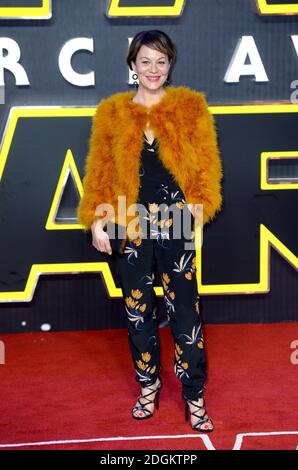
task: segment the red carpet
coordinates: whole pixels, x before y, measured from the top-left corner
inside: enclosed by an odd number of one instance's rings
[[[280,323],[279,324],[205,325],[205,334],[209,364],[209,372],[205,395],[208,413],[214,422],[215,431],[207,435],[194,432],[184,418],[184,404],[181,397],[181,386],[173,371],[173,343],[170,330],[166,327],[160,330],[162,349],[162,375],[164,386],[160,394],[160,408],[148,421],[136,421],[131,418],[131,408],[134,404],[139,390],[129,353],[126,330],[9,334],[0,337],[5,346],[5,364],[1,365],[0,450],[15,449],[102,449],[106,450],[127,449],[181,450],[202,449],[280,449],[295,450],[298,445],[298,413],[297,408],[298,364],[291,363],[291,343],[298,338],[298,323]]]

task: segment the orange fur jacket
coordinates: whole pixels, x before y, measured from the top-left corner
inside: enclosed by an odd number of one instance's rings
[[[186,203],[203,204],[203,224],[212,220],[222,208],[221,180],[223,175],[220,155],[217,143],[216,129],[213,117],[210,112],[203,92],[196,91],[186,86],[167,86],[165,94],[158,103],[148,108],[132,100],[136,91],[119,92],[101,100],[97,106],[93,120],[89,143],[89,151],[85,164],[85,175],[83,181],[83,195],[77,209],[78,222],[83,225],[83,231],[89,230],[93,221],[97,218],[95,211],[97,206],[102,203],[112,204],[115,209],[116,216],[110,219],[119,223],[123,223],[127,226],[132,217],[126,214],[125,219],[117,213],[118,195],[126,195],[126,208],[137,202],[140,180],[139,171],[140,159],[143,142],[143,131],[148,120],[154,135],[159,140],[159,154],[162,161],[182,190],[185,196]]]

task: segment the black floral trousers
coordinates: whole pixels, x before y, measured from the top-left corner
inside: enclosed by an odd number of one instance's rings
[[[207,365],[199,304],[200,299],[197,287],[196,270],[196,252],[194,246],[194,231],[189,232],[190,238],[182,234],[180,238],[173,238],[173,220],[169,216],[166,208],[163,213],[155,202],[147,205],[146,209],[141,218],[142,223],[147,220],[147,238],[139,238],[127,242],[124,254],[115,257],[125,304],[125,309],[128,328],[128,339],[137,381],[144,387],[154,384],[161,370],[160,357],[160,342],[156,320],[156,299],[153,284],[155,263],[161,278],[167,315],[173,338],[174,366],[174,371],[181,383],[183,394],[187,399],[196,400],[202,396],[205,382]],[[191,229],[194,229],[194,218],[186,205],[182,194],[176,191],[174,195],[174,201],[181,214],[187,210],[191,216]],[[173,202],[170,192],[168,192],[167,202]],[[191,249],[185,244],[192,242]],[[167,212],[167,217],[163,217]]]

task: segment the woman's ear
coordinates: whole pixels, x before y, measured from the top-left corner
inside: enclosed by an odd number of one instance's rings
[[[132,60],[131,63],[131,70],[132,70],[136,73],[137,73],[136,70],[136,66],[134,62]]]

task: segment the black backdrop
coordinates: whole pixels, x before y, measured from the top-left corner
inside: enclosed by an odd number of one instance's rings
[[[201,294],[201,311],[206,323],[276,322],[298,320],[298,292],[296,268],[272,247],[270,259],[262,259],[262,263],[268,263],[269,279],[268,292],[256,292],[250,287],[246,293],[220,293],[216,285],[248,285],[260,283],[260,223],[265,225],[297,257],[297,190],[261,190],[260,185],[260,152],[265,151],[292,151],[298,149],[297,110],[294,104],[295,112],[269,112],[243,113],[219,113],[220,107],[230,105],[290,104],[291,82],[297,78],[297,55],[290,37],[298,32],[298,15],[258,15],[255,0],[186,0],[181,17],[130,17],[108,18],[106,12],[109,2],[94,0],[53,0],[51,19],[0,19],[0,40],[7,37],[16,40],[21,50],[21,62],[31,85],[18,86],[11,71],[4,71],[5,103],[0,105],[0,130],[2,137],[1,161],[4,157],[3,147],[8,134],[9,113],[13,107],[50,106],[93,108],[101,98],[116,92],[130,89],[125,61],[129,38],[142,29],[162,29],[172,37],[178,48],[178,57],[172,77],[174,85],[186,85],[205,92],[209,105],[214,107],[224,168],[224,210],[213,224],[204,231],[202,283],[213,288]],[[53,331],[64,330],[125,327],[122,298],[109,298],[104,277],[99,273],[88,273],[76,268],[73,273],[53,274],[40,273],[29,293],[25,295],[29,272],[32,264],[77,263],[101,261],[108,262],[116,285],[120,286],[113,260],[95,251],[80,230],[45,230],[45,224],[66,153],[70,148],[81,178],[86,155],[91,116],[62,116],[57,112],[56,116],[44,119],[21,117],[15,130],[0,182],[0,328],[3,333],[36,331],[48,324]],[[253,36],[269,80],[265,82],[256,82],[253,76],[242,76],[238,83],[225,83],[224,78],[238,42],[242,36]],[[86,87],[75,86],[64,79],[58,67],[59,52],[66,42],[75,37],[94,38],[94,53],[77,52],[72,59],[72,67],[81,74],[95,70],[95,85]],[[78,195],[74,183],[69,179],[59,207],[56,220],[72,222]],[[297,159],[279,166],[273,164],[268,175],[273,178],[285,174],[290,178],[297,178]],[[175,1],[158,0],[143,1],[121,0],[120,6],[171,6]],[[5,1],[0,6],[40,6],[40,1]],[[163,297],[157,297],[161,326],[166,324]],[[157,276],[156,285],[161,285]]]

